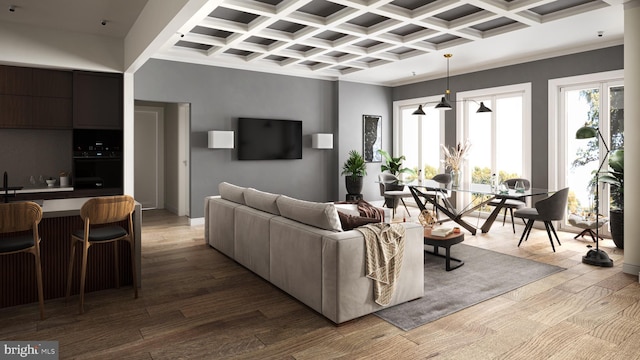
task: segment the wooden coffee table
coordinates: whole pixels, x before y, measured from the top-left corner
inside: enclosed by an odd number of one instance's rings
[[[464,241],[464,233],[452,233],[444,237],[434,236],[431,235],[431,228],[424,228],[424,245],[430,245],[434,247],[434,251],[432,252],[425,250],[425,252],[436,256],[443,257],[446,259],[446,271],[450,271],[460,267],[465,263],[461,260],[450,256],[450,248],[454,245],[460,243]],[[445,255],[439,254],[439,247],[445,247]],[[455,266],[451,266],[451,260],[459,263]]]

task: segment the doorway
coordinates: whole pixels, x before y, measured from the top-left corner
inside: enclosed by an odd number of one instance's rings
[[[189,149],[190,103],[167,103],[143,101],[136,100],[135,105],[134,130],[134,191],[136,199],[142,204],[143,210],[154,209],[165,209],[179,216],[189,216]]]

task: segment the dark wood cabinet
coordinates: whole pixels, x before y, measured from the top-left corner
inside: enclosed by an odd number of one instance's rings
[[[73,72],[73,127],[77,129],[123,129],[123,81],[122,74],[99,73],[79,71]]]
[[[72,75],[70,71],[66,71],[5,66],[0,66],[0,128],[56,129],[72,129]]]
[[[23,95],[27,96],[31,95],[31,90],[33,74],[33,69],[31,68],[8,66],[0,66],[0,94],[11,95]]]
[[[64,98],[71,99],[73,95],[73,79],[71,71],[64,71],[41,69],[33,69],[33,74],[32,91],[31,95],[41,97]]]
[[[0,94],[0,128],[30,128],[32,121],[32,97],[21,95],[14,95]]]
[[[70,98],[32,97],[32,115],[33,121],[31,125],[33,128],[46,129],[71,129],[72,125],[72,99]]]

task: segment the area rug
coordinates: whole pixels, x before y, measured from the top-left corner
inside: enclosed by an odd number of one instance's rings
[[[559,267],[496,252],[464,244],[452,245],[451,252],[452,256],[466,262],[463,266],[449,272],[445,271],[445,259],[425,253],[424,280],[425,297],[376,312],[376,315],[401,329],[407,331],[422,325],[523,286],[530,283],[566,269]],[[444,253],[444,249],[440,249],[440,253]],[[452,266],[457,263],[452,261]]]

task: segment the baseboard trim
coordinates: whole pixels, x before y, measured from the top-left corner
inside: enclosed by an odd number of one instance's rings
[[[623,272],[628,274],[636,276],[636,275],[640,276],[640,265],[631,264],[627,263],[624,263],[622,269]],[[639,281],[640,283],[640,279],[639,277]]]
[[[189,220],[190,226],[193,226],[204,225],[205,221],[204,217],[200,217],[202,218],[190,218]]]

